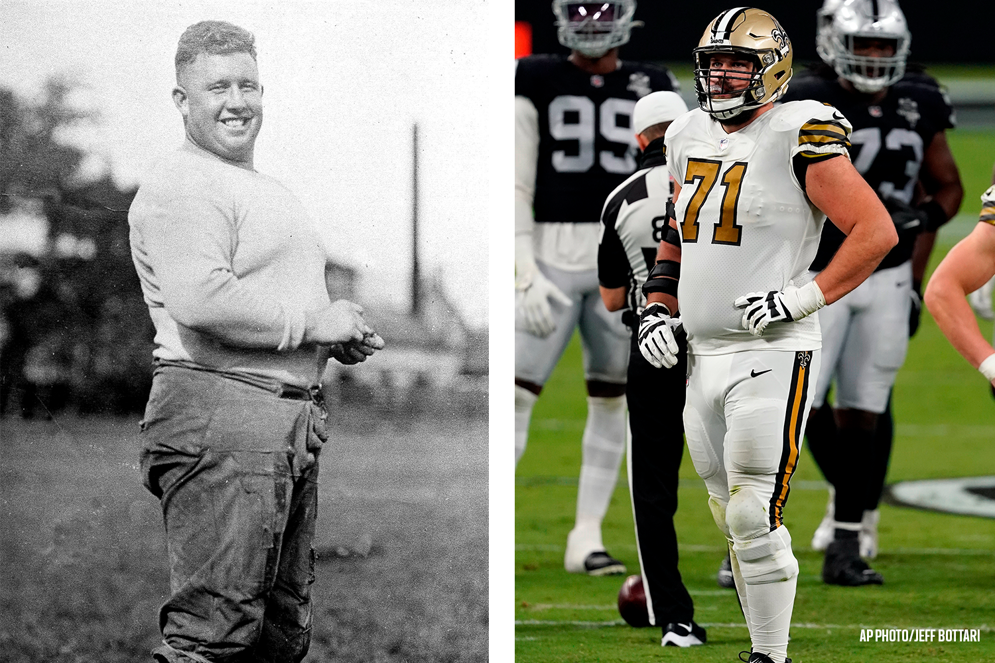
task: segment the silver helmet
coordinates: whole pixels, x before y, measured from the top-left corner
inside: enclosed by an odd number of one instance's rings
[[[552,9],[556,17],[557,35],[560,43],[571,50],[575,50],[588,57],[595,58],[601,57],[611,49],[627,43],[630,38],[631,28],[639,24],[633,20],[636,7],[636,0],[613,0],[598,2],[579,2],[575,0],[553,0]]]
[[[833,60],[830,41],[832,32],[831,31],[836,10],[843,4],[844,0],[825,0],[822,7],[817,12],[816,49],[820,59],[828,65],[832,65]]]
[[[895,0],[847,0],[835,11],[830,42],[833,66],[838,75],[851,82],[858,91],[865,93],[874,93],[894,84],[903,77],[910,47],[911,36],[903,13]],[[856,55],[861,40],[868,39],[894,43],[893,55],[888,56]]]

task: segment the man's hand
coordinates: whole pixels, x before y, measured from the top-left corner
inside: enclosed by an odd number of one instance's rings
[[[541,338],[548,336],[556,329],[556,325],[549,302],[550,298],[565,306],[569,306],[571,302],[570,298],[540,272],[536,270],[529,281],[524,287],[517,285],[516,300],[517,316],[523,321],[525,331]]]
[[[364,335],[372,332],[363,319],[363,308],[359,305],[346,300],[338,300],[325,308],[307,313],[305,339],[313,343],[323,345],[332,345],[346,343],[351,341],[360,342],[364,340]]]
[[[335,345],[330,347],[330,357],[346,365],[350,365],[363,362],[368,357],[384,347],[384,341],[378,334],[373,332],[364,335],[363,341],[350,341],[347,343]]]
[[[980,288],[968,295],[968,300],[972,308],[979,317],[986,320],[991,320],[995,319],[995,313],[992,306],[992,295],[995,288],[995,278],[992,278]]]
[[[743,308],[742,326],[756,336],[761,336],[768,325],[775,322],[797,321],[824,306],[826,302],[817,284],[813,281],[798,289],[791,282],[781,291],[753,292],[738,298],[734,304],[736,308]]]
[[[684,333],[681,320],[671,317],[669,310],[663,304],[651,303],[641,312],[638,334],[638,344],[640,352],[647,362],[656,368],[671,368],[677,364],[679,348],[675,334],[675,329],[679,335]]]

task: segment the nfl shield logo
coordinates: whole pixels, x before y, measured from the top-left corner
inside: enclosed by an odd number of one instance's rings
[[[868,109],[869,114],[873,117],[878,118],[882,117],[883,113],[880,107],[875,105],[871,105]]]
[[[590,81],[592,86],[598,88],[603,87],[604,83],[604,78],[600,75],[592,75]]]

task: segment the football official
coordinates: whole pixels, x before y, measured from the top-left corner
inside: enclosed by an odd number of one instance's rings
[[[180,38],[175,58],[176,84],[171,96],[184,121],[186,138],[182,146],[155,165],[144,179],[129,211],[132,255],[156,331],[153,385],[140,430],[143,484],[160,500],[168,543],[171,595],[159,612],[163,643],[151,653],[158,663],[236,661],[299,662],[309,649],[312,621],[310,587],[314,577],[313,541],[317,498],[318,455],[324,441],[326,412],[316,380],[330,355],[347,364],[363,360],[384,344],[364,322],[360,306],[343,300],[330,303],[324,280],[325,254],[301,202],[279,182],[254,170],[253,151],[264,113],[253,34],[226,22],[206,21],[190,26]]]
[[[564,565],[568,572],[602,575],[624,573],[625,565],[605,551],[601,526],[615,488],[625,445],[625,384],[630,337],[619,313],[608,313],[601,301],[598,288],[597,257],[599,212],[608,194],[636,169],[636,146],[631,129],[631,114],[636,101],[654,91],[677,89],[677,80],[664,68],[619,59],[619,47],[629,41],[636,7],[635,0],[595,2],[552,1],[560,43],[571,50],[570,55],[534,55],[517,60],[515,79],[515,268],[516,272],[515,391],[515,444],[516,464],[525,451],[532,408],[577,327],[582,341],[588,415],[581,441],[582,459],[578,486],[575,524],[567,538]]]
[[[626,390],[629,421],[627,464],[634,514],[637,545],[650,624],[663,626],[663,646],[688,646],[705,644],[707,632],[693,621],[694,605],[678,571],[678,550],[673,518],[677,508],[678,475],[684,449],[683,424],[661,426],[660,421],[680,422],[685,400],[686,343],[679,352],[676,366],[671,372],[652,367],[641,355],[638,345],[638,316],[646,302],[641,289],[654,265],[660,240],[679,243],[679,234],[668,225],[672,188],[663,145],[666,128],[688,109],[678,93],[660,90],[638,100],[633,110],[633,127],[641,153],[639,169],[611,193],[603,207],[598,255],[598,274],[601,296],[609,312],[626,309],[622,316],[632,331]]]
[[[925,292],[925,302],[941,330],[957,351],[989,381],[995,391],[995,349],[982,335],[971,308],[965,299],[966,295],[980,287],[995,276],[995,186],[991,186],[982,196],[982,207],[979,222],[969,236],[959,242],[944,258],[934,272]]]

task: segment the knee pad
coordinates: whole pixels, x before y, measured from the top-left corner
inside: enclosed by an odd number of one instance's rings
[[[708,501],[708,505],[711,511],[714,521],[727,540],[731,540],[731,534],[726,519],[726,504],[722,502],[710,495]]]
[[[789,580],[798,575],[798,564],[792,553],[790,532],[782,525],[771,532],[769,522],[768,505],[753,488],[743,487],[732,495],[726,509],[726,521],[733,540],[733,549],[738,559],[743,577],[747,584],[764,584]]]

